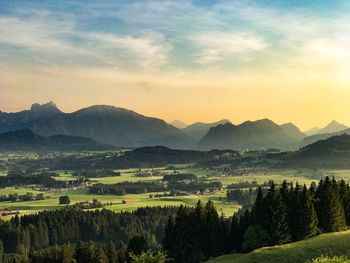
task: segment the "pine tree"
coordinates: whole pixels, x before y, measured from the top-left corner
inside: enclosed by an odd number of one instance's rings
[[[238,251],[239,247],[238,232],[238,227],[239,221],[237,216],[235,215],[234,214],[231,220],[229,236],[229,247],[232,252],[234,252]]]
[[[109,263],[108,257],[107,256],[103,248],[99,247],[101,248],[99,248],[95,250],[95,254],[92,261],[90,262],[95,263]]]
[[[298,192],[298,199],[297,197],[298,208],[296,211],[297,214],[295,215],[297,219],[296,223],[297,223],[296,227],[292,230],[293,232],[293,240],[297,241],[314,236],[318,233],[318,220],[317,216],[312,200],[312,195],[304,184],[303,190]]]
[[[330,180],[327,176],[324,181],[322,179],[320,182],[316,194],[317,201],[316,206],[317,215],[318,215],[320,229],[325,232],[333,232],[342,230],[346,228],[346,221],[344,209],[343,205],[340,199],[339,188],[336,182]]]
[[[173,242],[175,236],[174,229],[174,224],[172,216],[169,216],[165,230],[163,242],[163,247],[165,251],[168,251],[169,255],[169,256],[173,256],[171,253],[171,251],[174,245]]]
[[[107,250],[108,258],[110,263],[117,263],[118,261],[118,255],[114,244],[111,240],[107,248]]]
[[[3,263],[4,261],[4,248],[2,240],[0,238],[0,263]]]
[[[265,213],[266,212],[265,207],[264,199],[262,189],[260,186],[258,189],[257,197],[254,205],[252,209],[252,220],[253,224],[263,226],[265,223],[266,222]]]
[[[73,261],[74,255],[74,251],[73,247],[69,244],[65,244],[62,249],[62,253],[61,260],[62,263],[72,263]]]
[[[269,235],[270,239],[270,245],[274,245],[283,244],[289,242],[291,238],[287,217],[287,213],[286,208],[281,196],[280,192],[275,189],[275,185],[276,184],[272,183],[265,199],[267,203],[266,209],[267,209],[268,220],[266,223],[267,225],[266,230]]]
[[[204,253],[207,257],[216,255],[219,249],[219,233],[218,229],[219,223],[219,216],[214,206],[213,202],[209,200],[206,204],[205,207],[205,224],[204,241],[205,239],[204,248]]]

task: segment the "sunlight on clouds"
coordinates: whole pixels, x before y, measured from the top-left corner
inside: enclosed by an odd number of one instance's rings
[[[78,2],[65,2],[59,5],[27,5],[23,3],[17,11],[4,14],[0,13],[0,44],[1,72],[0,87],[1,91],[0,102],[2,109],[20,110],[35,101],[55,100],[65,110],[70,111],[92,104],[110,104],[132,109],[148,115],[171,119],[214,121],[226,117],[237,123],[244,120],[269,117],[280,123],[287,119],[306,128],[312,125],[322,125],[337,116],[338,121],[347,122],[348,102],[350,98],[350,19],[346,11],[332,10],[326,14],[315,9],[299,6],[295,8],[280,8],[276,6],[259,4],[259,1],[215,1],[209,6],[188,1],[166,1],[104,1],[84,3]]]

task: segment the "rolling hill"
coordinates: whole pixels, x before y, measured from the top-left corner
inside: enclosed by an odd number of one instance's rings
[[[325,140],[321,140],[314,143],[306,146],[294,152],[285,153],[269,156],[282,161],[282,166],[304,167],[317,168],[338,168],[336,169],[349,168],[350,166],[350,135],[346,134],[334,136]]]
[[[343,134],[349,134],[350,136],[350,129],[346,129],[338,132],[330,133],[320,134],[309,136],[303,139],[301,143],[301,147],[308,145],[309,145],[318,141],[327,139],[331,137]]]
[[[316,237],[301,241],[280,246],[268,247],[258,249],[246,254],[236,254],[226,255],[206,261],[209,263],[229,263],[233,262],[238,263],[269,263],[273,262],[284,263],[303,263],[309,259],[310,259],[322,256],[329,256],[340,255],[350,257],[350,247],[349,243],[350,239],[350,231],[345,231],[343,232],[322,234]]]
[[[97,105],[81,109],[71,113],[62,113],[53,102],[44,105],[35,104],[28,110],[16,113],[0,113],[0,132],[12,131],[27,128],[38,134],[45,136],[57,135],[58,134],[87,137],[103,143],[110,144],[121,147],[136,147],[156,145],[162,145],[175,148],[191,148],[194,144],[193,140],[181,131],[173,126],[160,119],[144,116],[130,110],[104,105]]]
[[[193,138],[198,142],[201,139],[207,134],[210,129],[210,128],[215,127],[221,124],[230,123],[230,121],[226,119],[224,119],[213,123],[209,123],[197,122],[190,125],[183,129],[183,132],[189,136]]]
[[[285,124],[280,126],[268,119],[264,119],[262,120],[245,122],[239,125],[235,125],[230,123],[222,124],[210,129],[208,133],[200,140],[198,148],[204,150],[217,148],[218,149],[253,150],[274,148],[285,149],[294,147],[294,145],[300,142],[305,136],[296,126],[291,123]]]
[[[21,130],[13,131],[0,134],[0,151],[76,151],[99,150],[105,150],[112,149],[112,146],[100,143],[88,138],[80,137],[76,136],[56,135],[48,137],[42,136],[34,133],[28,129]]]

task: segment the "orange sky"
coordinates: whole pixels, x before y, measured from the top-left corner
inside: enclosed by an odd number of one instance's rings
[[[77,1],[44,2],[37,0],[29,0],[16,5],[11,1],[5,1],[0,6],[0,110],[10,112],[28,109],[32,103],[54,101],[65,113],[96,104],[106,104],[130,109],[145,115],[158,117],[170,121],[177,119],[189,123],[197,121],[211,122],[226,118],[235,123],[263,118],[268,118],[278,123],[293,122],[304,130],[316,126],[324,126],[334,119],[350,126],[350,1],[290,1],[280,0],[224,1],[185,1],[95,1],[84,3]]]
[[[27,108],[34,102],[43,103],[52,100],[65,112],[70,112],[89,105],[98,104],[106,104],[131,109],[142,114],[162,118],[168,121],[178,119],[188,123],[199,121],[211,122],[224,118],[228,118],[234,123],[239,123],[249,119],[253,120],[267,117],[278,123],[293,122],[301,128],[306,129],[315,126],[324,126],[333,119],[350,125],[349,111],[350,91],[349,82],[338,77],[336,81],[330,74],[299,78],[298,75],[281,73],[241,74],[236,76],[221,72],[211,73],[200,72],[195,74],[181,73],[171,73],[159,75],[154,73],[125,73],[117,71],[104,69],[97,69],[65,70],[61,69],[39,70],[3,69],[2,88],[2,94],[0,98],[1,110],[6,111],[17,111]]]

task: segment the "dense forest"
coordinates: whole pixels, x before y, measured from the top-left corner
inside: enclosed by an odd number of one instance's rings
[[[201,262],[211,257],[234,252],[247,252],[263,246],[277,245],[306,239],[324,232],[334,232],[346,229],[350,223],[350,188],[347,183],[326,177],[317,184],[313,184],[309,187],[284,182],[278,189],[273,182],[268,188],[251,189],[244,193],[237,189],[229,190],[228,195],[232,195],[232,199],[240,200],[244,208],[229,219],[219,214],[211,201],[203,204],[199,201],[195,207],[161,208],[141,208],[131,213],[115,213],[104,209],[86,212],[74,207],[53,211],[46,211],[33,215],[17,216],[8,221],[0,221],[0,260],[6,262],[70,262],[74,259],[79,262],[164,262],[166,256],[175,262],[188,263]],[[138,261],[134,259],[139,256],[150,258],[154,261]],[[254,197],[256,202],[251,203]]]
[[[68,253],[71,260],[74,256],[78,262],[125,262],[129,252],[139,253],[146,250],[151,249],[155,251],[160,249],[160,243],[163,237],[166,223],[168,217],[176,214],[176,208],[145,207],[137,209],[134,213],[117,213],[107,210],[100,210],[84,212],[81,209],[69,208],[53,211],[47,211],[36,214],[19,217],[15,217],[8,221],[0,221],[0,253],[1,251],[0,260],[5,259],[5,262],[26,262],[29,260],[33,262],[72,262],[70,261],[60,261],[59,257],[65,257]],[[111,252],[115,258],[103,261],[97,259],[103,255],[111,257]],[[91,256],[89,261],[85,261],[81,258],[88,257],[90,252]],[[54,256],[58,259],[52,261],[49,259]],[[68,244],[76,244],[76,246],[72,246]]]
[[[176,262],[190,263],[202,261],[210,257],[233,252],[247,252],[263,246],[283,244],[308,238],[323,232],[334,232],[346,229],[350,222],[350,186],[343,181],[338,182],[327,177],[320,181],[318,186],[307,187],[298,185],[294,186],[285,182],[278,190],[273,183],[264,195],[262,188],[258,188],[256,200],[251,209],[247,209],[235,215],[230,219],[226,219],[218,214],[211,200],[205,206],[199,202],[195,208],[180,206],[175,218],[169,217],[163,243],[163,247],[170,258],[174,258]]]
[[[1,188],[14,186],[29,185],[41,185],[48,188],[56,188],[75,187],[89,182],[89,179],[84,178],[80,178],[75,180],[66,181],[62,181],[56,180],[49,176],[45,175],[32,175],[28,176],[0,176],[0,186]]]

